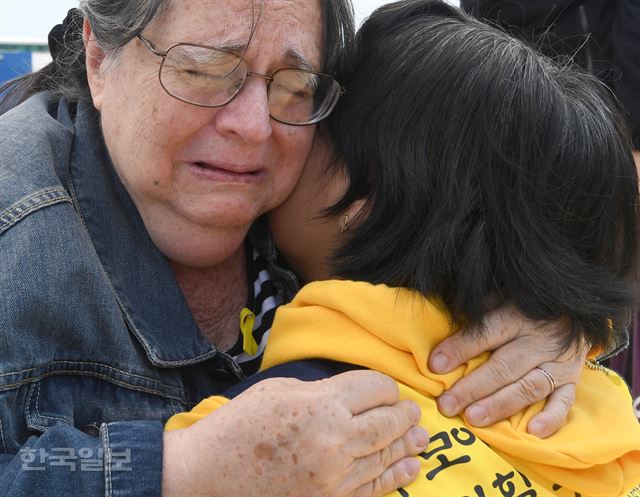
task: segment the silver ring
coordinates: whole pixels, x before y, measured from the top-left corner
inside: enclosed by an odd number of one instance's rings
[[[551,387],[551,394],[556,388],[556,383],[555,379],[552,374],[548,371],[541,367],[535,367],[535,369],[541,372],[547,379],[548,380]]]

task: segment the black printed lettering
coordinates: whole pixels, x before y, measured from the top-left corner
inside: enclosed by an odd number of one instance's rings
[[[464,446],[469,446],[476,442],[476,436],[472,432],[465,428],[461,428],[460,430],[456,429],[452,429],[451,433],[454,439],[459,443]],[[467,436],[463,438],[459,437],[459,433],[463,433]]]
[[[504,475],[496,472],[496,478],[492,484],[493,487],[499,490],[503,497],[515,497],[516,487],[512,481],[515,477],[515,472],[512,471]],[[534,489],[530,489],[520,494],[516,497],[537,497],[537,493]],[[531,487],[531,483],[523,474],[519,473],[527,487]]]
[[[455,465],[467,463],[471,461],[471,457],[467,455],[462,456],[453,460],[449,460],[446,456],[441,454],[435,458],[440,462],[440,465],[427,473],[426,478],[431,481],[437,476],[437,474],[446,469]]]
[[[444,451],[453,447],[449,433],[445,431],[432,435],[429,446],[433,448],[427,452],[423,452],[419,456],[426,460],[430,460],[435,455],[439,452]],[[439,466],[431,470],[426,474],[426,478],[431,481],[442,471],[450,467],[455,465],[467,463],[471,461],[471,456],[464,455],[455,459],[451,460],[444,454],[440,454],[436,456]],[[455,440],[462,445],[468,446],[475,441],[475,436],[469,431],[464,429],[453,429],[452,434]],[[466,437],[460,437],[459,432],[465,433]],[[440,445],[433,446],[440,441]]]
[[[430,437],[430,441],[429,443],[430,447],[434,446],[435,442],[442,442],[442,445],[434,448],[430,451],[421,453],[420,455],[423,459],[427,460],[438,452],[452,448],[452,444],[448,432],[443,431],[436,434]]]

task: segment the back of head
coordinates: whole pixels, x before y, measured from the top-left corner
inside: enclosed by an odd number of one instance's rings
[[[49,35],[49,46],[53,61],[38,72],[17,79],[0,88],[0,114],[34,94],[43,91],[49,91],[72,102],[90,98],[86,74],[85,53],[82,37],[83,22],[86,17],[91,25],[94,37],[111,64],[117,63],[118,57],[124,46],[139,35],[151,24],[165,13],[171,5],[171,0],[80,0],[78,9],[71,9],[63,24],[56,26]],[[353,11],[349,0],[320,0],[322,7],[325,38],[323,71],[331,75],[342,62],[345,43],[351,42],[354,32]],[[264,7],[264,0],[239,0],[254,6],[257,12]]]
[[[551,62],[522,42],[437,0],[408,0],[383,7],[374,13],[358,32],[351,68],[339,77],[347,91],[328,122],[333,140],[352,181],[336,212],[360,198],[367,198],[367,215],[335,256],[336,274],[348,278],[411,288],[440,299],[458,323],[478,324],[489,309],[510,302],[531,318],[543,320],[567,319],[572,331],[571,340],[583,336],[596,345],[607,342],[610,319],[620,322],[633,301],[632,281],[636,274],[638,185],[629,136],[606,88],[592,78]]]

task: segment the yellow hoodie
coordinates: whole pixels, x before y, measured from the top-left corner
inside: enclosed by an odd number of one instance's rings
[[[320,358],[360,365],[388,374],[398,381],[402,398],[415,400],[423,410],[421,424],[430,432],[431,440],[427,451],[420,455],[422,470],[417,480],[406,488],[393,493],[393,497],[540,497],[544,496],[573,497],[640,497],[640,425],[633,414],[630,395],[624,382],[612,372],[584,368],[567,425],[551,437],[540,439],[527,433],[526,424],[543,406],[542,402],[486,429],[469,426],[462,417],[446,418],[439,413],[435,399],[459,379],[485,362],[489,354],[484,354],[448,374],[438,376],[426,369],[429,352],[451,332],[448,315],[416,292],[359,282],[343,281],[324,281],[307,284],[289,305],[281,307],[277,312],[262,365],[263,369],[294,360]],[[167,424],[167,430],[187,427],[226,401],[214,396],[198,405],[192,412],[174,416]]]

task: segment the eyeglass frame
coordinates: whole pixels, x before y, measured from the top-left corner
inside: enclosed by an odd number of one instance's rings
[[[205,108],[217,108],[225,106],[229,103],[240,93],[249,77],[256,77],[267,81],[267,97],[269,93],[270,84],[274,81],[274,77],[278,72],[286,70],[294,70],[309,74],[312,74],[329,78],[336,82],[340,86],[340,91],[335,100],[325,115],[308,123],[295,123],[286,121],[275,117],[269,111],[269,117],[274,120],[281,123],[294,126],[309,126],[314,125],[328,117],[335,107],[339,99],[346,91],[336,78],[327,74],[299,68],[291,67],[284,67],[277,70],[270,76],[263,74],[253,72],[248,70],[249,66],[244,58],[231,51],[222,48],[191,42],[179,42],[172,45],[164,52],[160,50],[149,40],[145,38],[141,33],[136,36],[151,53],[162,58],[162,61],[158,70],[158,79],[161,86],[166,93],[173,98],[188,104]],[[201,104],[176,96],[167,89],[162,80],[161,74],[168,53],[177,46],[188,46],[207,49],[225,53],[238,58],[238,65],[244,63],[247,68],[247,72],[236,92],[225,102],[221,104]]]

